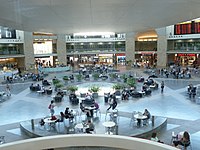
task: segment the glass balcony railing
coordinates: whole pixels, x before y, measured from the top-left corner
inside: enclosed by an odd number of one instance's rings
[[[168,51],[200,51],[200,47],[175,47],[173,48],[169,48]]]
[[[89,49],[91,50],[85,49],[67,49],[67,53],[82,53],[97,52],[97,53],[100,52],[102,53],[103,52],[107,53],[105,52],[125,52],[125,48],[121,48],[119,49],[106,49],[108,50],[102,49],[95,49],[97,50],[93,49]]]
[[[22,50],[0,50],[0,55],[16,55],[20,54],[23,55],[24,54]]]

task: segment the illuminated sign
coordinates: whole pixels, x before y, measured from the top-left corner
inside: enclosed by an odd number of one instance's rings
[[[178,54],[178,56],[196,56],[196,54],[184,54],[180,53],[182,54]]]

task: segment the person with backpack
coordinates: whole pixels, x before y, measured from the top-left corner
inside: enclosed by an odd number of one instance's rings
[[[55,106],[54,101],[52,100],[48,107],[50,111],[51,116],[53,116],[55,112],[54,108]]]

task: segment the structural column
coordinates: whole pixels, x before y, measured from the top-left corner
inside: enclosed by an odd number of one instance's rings
[[[158,35],[157,48],[157,67],[166,67],[167,61],[167,43],[166,32],[166,28],[158,28],[160,29],[156,29],[157,35]]]
[[[25,32],[24,30],[24,48],[25,62],[24,61],[25,65],[25,70],[30,71],[36,70],[35,69],[35,63],[34,56],[33,41],[33,36],[32,32]]]
[[[135,58],[135,33],[133,32],[129,32],[131,33],[126,33],[126,61],[130,62],[134,62]]]
[[[59,64],[67,65],[65,64],[67,64],[67,60],[66,56],[67,58],[66,47],[66,36],[63,34],[58,34],[57,37],[57,53]]]

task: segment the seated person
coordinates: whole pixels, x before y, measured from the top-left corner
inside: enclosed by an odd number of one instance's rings
[[[30,90],[34,90],[34,87],[33,82],[30,87]]]
[[[69,75],[70,80],[74,80],[74,78],[73,73],[70,77]]]
[[[63,98],[64,94],[63,91],[60,89],[59,89],[57,93],[57,95],[61,95]]]
[[[57,117],[53,115],[51,116],[51,120],[57,120]]]
[[[65,117],[65,114],[62,112],[60,112],[60,118],[55,121],[58,122],[63,122]]]
[[[87,92],[85,98],[87,99],[91,99],[91,95],[88,93]]]
[[[86,128],[86,133],[92,134],[91,133],[91,131],[94,131],[94,124],[90,121],[92,120],[88,120],[87,124],[85,125],[89,128]]]
[[[36,87],[35,87],[37,91],[40,91],[41,89],[41,87],[38,83]]]
[[[70,119],[74,118],[73,114],[71,112],[68,107],[65,109],[65,114],[64,114],[66,119],[70,118]]]
[[[128,100],[128,92],[124,89],[122,92],[122,100]]]
[[[82,112],[86,113],[87,117],[92,117],[91,111],[89,109],[85,109],[85,106],[84,108],[83,103],[80,103],[80,108]]]
[[[45,125],[44,119],[41,119],[39,123],[42,127],[43,126]]]
[[[148,120],[149,120],[151,116],[150,112],[146,109],[145,110],[143,114],[144,116],[148,116],[146,117],[148,118],[144,119],[143,124],[146,125]]]
[[[183,134],[182,138],[179,140],[173,141],[173,143],[175,147],[179,145],[181,145],[185,147],[189,146],[190,144],[190,136],[188,132],[186,130]]]
[[[46,90],[47,94],[52,94],[52,88],[50,86],[49,89]]]
[[[86,76],[85,74],[85,79],[89,79],[90,78],[88,73]]]
[[[50,84],[47,80],[43,80],[42,83],[44,85],[50,85]]]
[[[72,92],[69,96],[69,99],[72,100],[77,98],[77,96],[73,93]]]
[[[162,143],[164,142],[162,142],[158,139],[157,134],[156,132],[153,132],[151,136],[151,141],[153,141]]]
[[[96,110],[100,109],[99,108],[99,104],[96,102],[94,102],[95,111]]]

